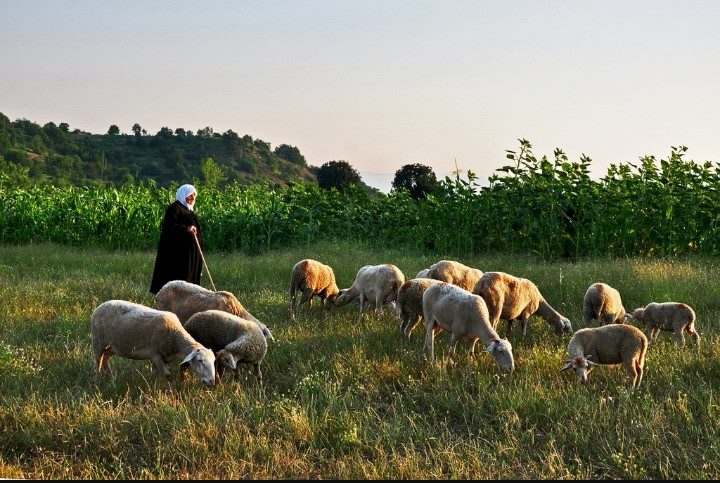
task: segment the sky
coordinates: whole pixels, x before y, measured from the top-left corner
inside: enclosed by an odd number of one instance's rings
[[[311,166],[345,159],[359,172],[365,182],[387,192],[395,172],[407,163],[429,165],[441,179],[458,166],[485,179],[507,163],[505,149],[517,149],[520,137],[531,141],[536,156],[549,155],[559,147],[574,161],[589,155],[593,177],[603,176],[611,163],[635,162],[644,155],[667,156],[672,146],[688,146],[687,160],[720,162],[720,1],[597,1],[367,0],[155,1],[0,0],[0,111],[12,120],[24,118],[41,124],[67,122],[73,128],[104,134],[112,123],[128,134],[135,122],[153,134],[163,126],[195,130],[209,125],[217,132],[232,130],[270,143],[296,145]]]

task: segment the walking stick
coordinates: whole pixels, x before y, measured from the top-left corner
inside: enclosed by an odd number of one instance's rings
[[[195,242],[200,254],[201,258],[202,261],[211,284],[213,289],[213,291],[217,291],[215,285],[213,281],[207,265],[200,245],[196,234],[194,232],[193,235]]]

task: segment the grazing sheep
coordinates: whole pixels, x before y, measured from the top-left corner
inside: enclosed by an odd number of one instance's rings
[[[396,300],[398,291],[401,285],[405,282],[405,277],[396,265],[388,264],[372,266],[368,265],[359,269],[354,282],[350,288],[341,290],[334,302],[335,307],[345,305],[360,297],[360,309],[357,322],[361,321],[364,306],[366,301],[374,301],[376,314],[379,314],[382,305]]]
[[[429,278],[428,276],[429,272],[429,268],[427,268],[418,272],[418,273],[415,278]]]
[[[528,320],[531,315],[536,314],[545,319],[558,335],[565,333],[572,334],[572,326],[569,320],[561,315],[546,302],[536,285],[530,280],[513,276],[502,272],[486,272],[481,278],[477,285],[475,293],[483,297],[488,307],[491,323],[495,330],[501,318],[508,320],[507,331],[508,337],[511,332],[513,321],[518,319],[522,325],[522,336],[526,335]]]
[[[183,325],[194,313],[212,309],[224,311],[245,319],[254,321],[260,326],[267,339],[274,341],[274,337],[267,326],[259,321],[245,309],[236,297],[231,292],[223,291],[214,292],[201,286],[180,280],[175,280],[166,283],[155,296],[156,305],[157,309],[170,311],[176,314]]]
[[[651,341],[655,341],[660,330],[673,331],[677,343],[682,346],[685,344],[684,331],[690,335],[698,347],[701,339],[695,329],[695,324],[696,316],[694,310],[689,306],[683,303],[671,302],[664,303],[651,303],[642,308],[635,309],[631,315],[632,318],[644,324],[646,328],[646,334]]]
[[[612,287],[604,283],[593,283],[588,289],[584,297],[583,306],[583,321],[588,326],[593,319],[599,321],[601,325],[613,323],[622,323],[631,315],[627,314],[621,300],[620,293]]]
[[[252,364],[258,385],[262,383],[261,363],[267,351],[267,341],[260,328],[254,321],[250,321],[226,312],[217,310],[208,310],[194,314],[188,319],[184,326],[187,331],[199,342],[216,352],[216,362],[218,379],[222,378],[222,373],[226,367],[234,371],[236,381],[239,377],[237,363],[243,363]]]
[[[431,266],[428,270],[427,277],[454,284],[468,291],[475,293],[476,285],[484,273],[478,269],[472,268],[456,261],[442,260]]]
[[[470,354],[475,355],[475,346],[479,338],[486,346],[486,351],[491,354],[500,368],[505,372],[512,372],[514,368],[514,362],[511,343],[505,339],[500,339],[490,324],[488,312],[484,300],[480,297],[452,284],[440,282],[427,288],[423,296],[423,309],[426,331],[424,351],[430,360],[434,360],[434,338],[436,334],[444,329],[452,334],[448,356],[453,357],[457,341],[464,339],[471,342]]]
[[[212,351],[206,348],[194,339],[183,327],[176,315],[167,311],[162,311],[127,301],[119,300],[109,300],[96,307],[91,316],[91,332],[96,372],[99,374],[107,369],[107,361],[113,354],[132,359],[150,359],[164,376],[169,376],[170,372],[165,362],[173,358],[182,358],[181,366],[189,365],[205,385],[215,385],[215,356]]]
[[[312,259],[306,259],[297,263],[293,266],[291,274],[290,293],[290,317],[293,321],[299,315],[301,306],[312,299],[315,295],[319,296],[321,300],[321,315],[324,308],[330,308],[339,294],[339,290],[335,280],[333,269],[329,266]],[[302,294],[300,300],[296,303],[296,295],[299,290]]]
[[[567,352],[569,357],[560,371],[574,368],[578,381],[584,384],[588,382],[588,373],[596,364],[623,364],[626,370],[628,389],[634,389],[640,385],[643,375],[643,367],[648,344],[648,340],[642,331],[631,325],[623,324],[612,324],[594,328],[586,328],[578,330],[568,343]]]
[[[409,340],[411,332],[419,322],[423,315],[423,295],[426,289],[432,285],[437,284],[442,282],[438,280],[426,278],[416,278],[405,282],[398,291],[396,303],[396,310],[401,321],[400,330],[400,334]]]

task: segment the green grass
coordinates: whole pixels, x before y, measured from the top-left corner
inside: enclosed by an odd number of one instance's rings
[[[233,291],[247,308],[271,328],[278,342],[270,346],[263,364],[264,386],[256,386],[249,368],[243,380],[206,389],[190,374],[183,379],[174,366],[170,390],[146,362],[112,357],[110,378],[95,381],[90,344],[89,315],[101,301],[118,298],[153,305],[148,289],[155,252],[120,252],[52,246],[0,247],[0,477],[53,479],[124,478],[243,478],[480,479],[531,478],[716,479],[720,473],[720,397],[716,389],[720,376],[720,276],[714,259],[612,260],[545,262],[523,256],[467,257],[458,260],[485,271],[500,270],[535,280],[548,301],[580,329],[582,298],[589,284],[601,280],[619,289],[627,310],[652,301],[681,300],[696,308],[702,351],[676,348],[668,332],[649,348],[643,385],[633,393],[626,392],[621,366],[601,366],[590,374],[590,385],[578,386],[572,374],[560,373],[568,338],[557,338],[541,319],[531,319],[527,337],[512,334],[517,372],[504,377],[486,353],[469,362],[466,344],[460,344],[454,365],[443,361],[449,338],[444,332],[436,338],[436,365],[422,360],[423,328],[417,327],[408,343],[399,340],[399,320],[388,308],[379,319],[369,314],[357,325],[355,304],[319,317],[317,300],[298,323],[287,320],[289,277],[293,263],[310,256],[333,266],[339,285],[349,287],[359,266],[389,262],[398,265],[408,278],[446,255],[432,256],[346,244],[318,245],[251,256],[213,252],[205,253],[217,289]]]

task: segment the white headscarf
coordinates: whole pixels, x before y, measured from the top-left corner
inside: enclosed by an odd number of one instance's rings
[[[176,195],[176,199],[187,208],[193,212],[194,204],[187,204],[186,198],[194,192],[197,196],[197,192],[193,185],[189,184],[184,184],[177,190]]]

